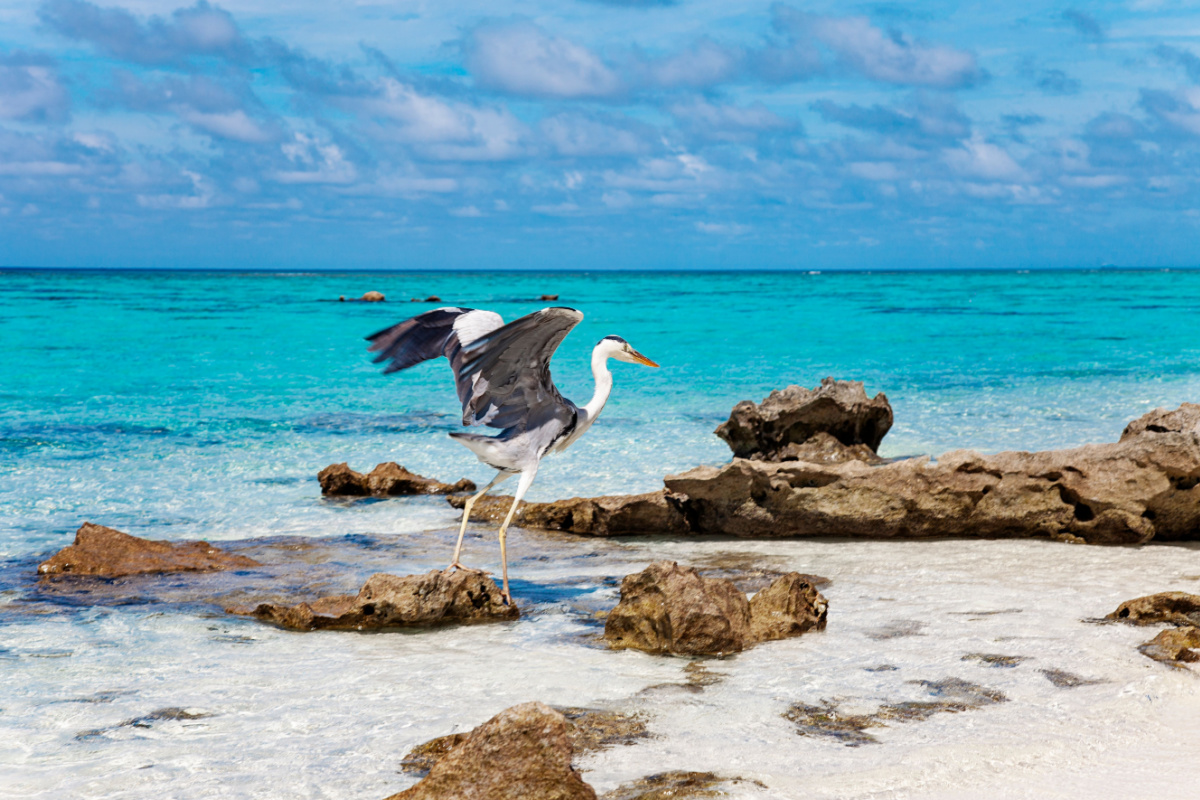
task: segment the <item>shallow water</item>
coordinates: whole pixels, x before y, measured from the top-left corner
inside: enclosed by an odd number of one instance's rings
[[[600,336],[616,332],[665,366],[657,372],[619,364],[615,394],[597,426],[571,452],[543,467],[532,496],[542,498],[657,489],[664,473],[727,459],[729,450],[711,432],[734,403],[791,383],[813,386],[826,374],[865,380],[869,392],[886,391],[897,414],[883,454],[1060,447],[1116,438],[1126,422],[1151,408],[1200,399],[1199,273],[582,275],[506,274],[307,275],[0,272],[0,737],[0,797],[381,798],[412,783],[398,761],[417,742],[475,725],[517,701],[646,710],[655,738],[587,756],[579,764],[597,790],[665,769],[711,770],[764,783],[739,785],[733,796],[796,798],[1126,797],[1162,795],[1200,780],[1191,744],[1200,732],[1198,677],[1148,660],[1134,649],[1155,630],[1089,623],[1132,596],[1173,589],[1200,591],[1200,557],[1193,547],[1095,548],[1044,542],[931,542],[594,540],[516,531],[512,537],[514,591],[527,614],[517,623],[408,634],[290,633],[222,613],[222,603],[353,591],[371,571],[420,572],[446,563],[456,513],[438,497],[337,503],[320,499],[315,472],[337,460],[362,469],[390,459],[437,478],[488,480],[488,471],[445,436],[459,416],[443,363],[384,378],[366,360],[361,337],[424,306],[335,302],[369,289],[497,309],[509,319],[545,304],[528,299],[549,291],[589,315],[555,358],[554,374],[569,397],[588,399],[587,351]],[[705,663],[724,679],[697,692],[686,687],[685,660],[605,651],[594,614],[616,603],[618,578],[662,557],[710,567],[734,563],[831,577],[829,630]],[[37,587],[33,570],[40,558],[67,543],[85,518],[151,538],[223,540],[269,565],[243,575],[139,579],[99,588],[89,598]],[[869,714],[882,705],[931,699],[923,681],[961,680],[1004,693],[1007,702],[869,730],[876,742],[854,747],[831,737],[801,736],[783,714],[794,704],[834,703],[845,714]],[[478,526],[467,548],[468,563],[495,567],[494,532]],[[1041,670],[1063,670],[1098,683],[1059,689]],[[1025,657],[1012,668],[989,666],[979,654]]]

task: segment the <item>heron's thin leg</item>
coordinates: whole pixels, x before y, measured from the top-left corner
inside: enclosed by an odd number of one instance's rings
[[[499,531],[499,540],[502,560],[503,590],[503,596],[506,604],[512,605],[512,600],[509,588],[507,568],[506,543],[506,531],[511,522],[517,508],[534,479],[536,475],[536,469],[522,472],[517,490],[514,495],[514,500],[504,521]]]
[[[476,501],[501,482],[509,477],[512,473],[500,471],[495,478],[480,491],[468,499],[464,505],[462,519],[452,562],[446,569],[468,569],[459,562],[465,532],[471,511]]]

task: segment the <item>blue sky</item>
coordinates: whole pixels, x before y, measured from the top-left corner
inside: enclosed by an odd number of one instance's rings
[[[768,3],[707,0],[567,0],[505,3],[351,2],[92,3],[87,0],[14,1],[0,8],[0,264],[53,266],[299,268],[832,268],[1200,266],[1200,3],[1147,1],[1069,5],[1017,3]]]

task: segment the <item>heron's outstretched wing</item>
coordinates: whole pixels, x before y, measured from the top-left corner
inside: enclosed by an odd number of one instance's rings
[[[549,364],[554,352],[570,330],[582,320],[584,314],[572,308],[552,307],[529,314],[463,345],[460,355],[462,363],[456,369],[464,411],[464,425],[484,425],[505,430],[522,422],[536,425],[551,417],[569,416],[574,408],[559,393],[551,378]],[[463,387],[470,392],[463,396]]]
[[[367,350],[378,353],[373,363],[390,362],[384,370],[386,374],[406,369],[424,361],[444,356],[450,360],[456,376],[456,382],[460,401],[465,403],[471,386],[461,381],[462,347],[503,326],[504,322],[500,315],[490,311],[456,307],[443,307],[416,316],[366,337],[371,344]]]

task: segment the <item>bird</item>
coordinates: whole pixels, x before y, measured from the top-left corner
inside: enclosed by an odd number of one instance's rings
[[[498,471],[494,479],[466,501],[450,569],[468,570],[460,561],[464,535],[473,505],[489,491],[515,474],[520,476],[514,499],[498,532],[502,563],[504,603],[512,605],[507,569],[506,534],[517,508],[534,481],[543,457],[566,450],[590,428],[606,405],[614,383],[607,363],[610,359],[658,368],[658,364],[638,352],[622,336],[604,336],[592,350],[591,367],[596,385],[592,399],[581,407],[561,395],[551,378],[550,361],[560,343],[585,315],[570,307],[547,307],[506,324],[496,312],[462,307],[443,307],[414,316],[366,337],[376,364],[388,362],[382,374],[398,372],[432,359],[446,357],[452,368],[465,426],[487,426],[501,431],[493,436],[467,432],[451,432],[449,437],[471,450],[482,463]]]

